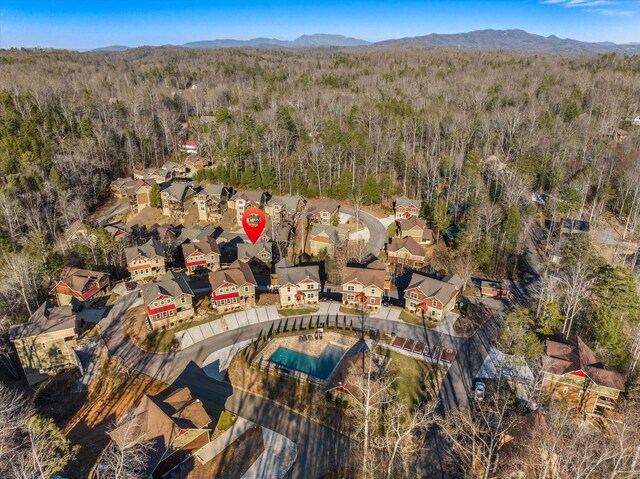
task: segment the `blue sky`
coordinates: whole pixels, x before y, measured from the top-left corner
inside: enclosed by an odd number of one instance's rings
[[[173,44],[220,38],[247,39],[257,37],[272,37],[290,41],[305,33],[336,33],[372,41],[433,33],[452,33],[489,28],[499,29],[520,28],[535,33],[589,41],[640,42],[640,0],[468,0],[446,1],[430,0],[416,1],[386,0],[296,0],[249,1],[189,0],[185,1],[113,0],[0,0],[0,47],[48,47],[86,49],[115,44],[131,46]]]

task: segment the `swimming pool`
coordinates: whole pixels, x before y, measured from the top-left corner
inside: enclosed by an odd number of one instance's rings
[[[289,369],[293,369],[326,381],[344,353],[342,350],[329,346],[324,349],[319,357],[309,355],[283,347],[280,347],[270,356],[269,361]]]

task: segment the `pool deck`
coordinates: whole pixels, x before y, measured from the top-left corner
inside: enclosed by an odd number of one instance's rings
[[[272,339],[266,347],[261,352],[259,356],[267,361],[275,351],[280,347],[284,347],[288,349],[316,357],[319,357],[326,347],[333,346],[346,351],[358,342],[358,338],[346,336],[333,332],[323,332],[323,339],[316,339],[304,341],[299,341],[299,335]],[[315,335],[312,333],[306,333],[307,337]]]

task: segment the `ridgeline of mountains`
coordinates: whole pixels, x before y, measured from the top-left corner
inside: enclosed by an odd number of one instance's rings
[[[249,40],[240,40],[224,39],[189,42],[182,45],[166,45],[193,48],[230,48],[234,47],[271,48],[308,48],[331,47],[385,47],[398,45],[444,47],[480,50],[509,50],[521,53],[581,54],[596,53],[640,54],[640,43],[620,44],[609,42],[586,42],[570,39],[562,39],[554,35],[546,37],[515,29],[505,30],[493,30],[489,29],[455,34],[435,34],[386,40],[375,43],[340,35],[323,34],[303,35],[292,41],[264,38],[257,38]],[[114,45],[93,50],[94,51],[124,51],[130,48],[122,45]]]

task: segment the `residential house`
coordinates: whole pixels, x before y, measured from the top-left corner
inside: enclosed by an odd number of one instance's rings
[[[405,291],[405,308],[409,313],[435,320],[442,320],[455,306],[456,300],[462,289],[463,282],[458,275],[449,276],[439,280],[432,277],[422,275],[417,273],[413,273],[410,281]]]
[[[193,173],[199,170],[210,167],[212,163],[210,159],[204,157],[197,154],[190,154],[185,160],[184,164],[189,173]]]
[[[208,185],[199,190],[196,196],[196,201],[198,209],[198,217],[200,221],[217,222],[221,221],[223,214],[228,210],[229,189],[225,186],[221,184],[215,184],[213,185]]]
[[[594,353],[578,336],[575,341],[565,343],[547,340],[542,365],[543,376],[542,391],[546,401],[562,401],[570,408],[574,408],[588,415],[598,416],[618,421],[621,419],[617,409],[617,403],[620,393],[625,391],[626,378],[623,374],[607,369]]]
[[[425,256],[425,250],[413,237],[409,236],[402,238],[395,238],[389,243],[387,247],[388,263],[393,267],[398,266],[415,269],[420,269],[424,267],[426,263]]]
[[[70,304],[74,298],[80,303],[86,305],[91,305],[101,297],[105,296],[110,290],[110,285],[109,274],[105,273],[76,268],[67,266],[63,269],[60,280],[56,284],[53,289],[56,295],[58,304],[62,306]]]
[[[318,303],[321,287],[320,274],[318,265],[295,265],[286,259],[281,259],[275,266],[275,275],[272,275],[272,285],[277,285],[279,289],[280,301],[281,306],[301,306]]]
[[[153,180],[145,180],[139,179],[137,180],[130,180],[125,184],[126,194],[128,198],[130,209],[133,214],[136,214],[151,204],[150,197],[151,188],[157,183]]]
[[[169,186],[161,191],[161,196],[163,215],[168,216],[176,216],[180,217],[186,214],[194,201],[195,195],[195,191],[191,185],[184,183],[173,183]]]
[[[153,479],[171,477],[171,471],[211,441],[211,429],[206,427],[211,423],[211,419],[200,401],[192,397],[189,389],[185,387],[172,391],[167,397],[145,395],[138,406],[114,429],[108,433],[119,448],[124,449],[134,441],[148,441],[151,446],[148,450],[145,469],[141,474],[142,478]]]
[[[199,149],[199,145],[198,142],[189,140],[183,140],[178,143],[178,147],[181,152],[186,153],[198,153]]]
[[[215,239],[210,236],[206,236],[202,241],[185,243],[181,246],[184,259],[184,264],[188,274],[197,274],[209,271],[219,270],[221,254],[219,247]]]
[[[481,295],[484,297],[509,297],[509,290],[507,286],[500,280],[487,279],[482,279],[480,282]]]
[[[131,275],[131,280],[136,280],[163,275],[166,271],[165,264],[164,250],[159,240],[151,239],[142,245],[125,248],[125,255],[127,262],[127,268]]]
[[[108,233],[114,238],[118,240],[122,239],[128,235],[130,235],[132,231],[131,228],[124,223],[120,221],[104,225],[104,230]]]
[[[337,247],[344,245],[348,241],[349,235],[349,230],[345,228],[335,227],[331,225],[316,225],[314,224],[309,234],[309,250],[311,255],[317,256],[324,250],[327,254],[332,255]]]
[[[198,226],[197,225],[191,228],[187,228],[183,227],[180,232],[176,241],[178,245],[189,242],[197,242],[205,240],[209,236],[213,237],[218,229],[214,225]]]
[[[420,244],[424,246],[430,245],[434,243],[434,234],[432,230],[428,228],[426,221],[423,220],[415,216],[411,216],[407,219],[402,219],[398,221],[398,236],[402,238],[408,237],[412,237]]]
[[[161,169],[166,170],[170,172],[172,177],[181,176],[186,173],[186,168],[185,166],[172,161],[167,161],[162,165]]]
[[[560,223],[560,237],[583,233],[589,233],[590,229],[590,225],[588,221],[567,218],[563,218]]]
[[[134,180],[142,180],[153,181],[159,184],[165,184],[171,181],[174,177],[174,171],[162,168],[146,168],[146,169],[134,171],[133,176]]]
[[[194,294],[189,285],[187,277],[183,272],[168,271],[159,281],[143,284],[141,288],[141,293],[147,312],[147,325],[152,330],[163,328],[173,327],[176,322],[180,322],[193,316],[194,312],[193,300]]]
[[[211,304],[219,313],[230,309],[247,306],[255,305],[256,297],[255,289],[257,284],[250,268],[247,264],[236,261],[227,268],[216,271],[209,274],[209,279],[212,289],[212,297]]]
[[[253,272],[269,270],[272,260],[273,243],[269,242],[265,242],[259,241],[254,244],[248,243],[242,243],[237,245],[237,259],[241,262],[248,264]]]
[[[77,347],[76,314],[71,304],[57,307],[49,302],[45,302],[33,313],[27,322],[9,327],[9,339],[13,344],[29,385],[33,385],[46,379],[47,375],[51,375],[63,369],[77,366],[75,354],[72,348]]]
[[[110,184],[110,188],[112,192],[115,196],[119,198],[123,198],[127,196],[127,191],[126,186],[127,182],[132,181],[128,178],[118,178]]]
[[[308,199],[306,204],[307,216],[309,222],[325,225],[335,225],[338,223],[339,217],[340,204],[336,200],[327,198]]]
[[[412,216],[417,217],[420,211],[422,202],[416,199],[410,199],[405,196],[396,199],[395,204],[395,216],[397,220],[403,219],[407,219]]]
[[[301,195],[288,195],[286,196],[275,196],[271,198],[265,208],[265,213],[271,220],[274,225],[282,222],[295,222],[298,216],[304,208],[306,204],[306,200]]]
[[[178,240],[178,234],[175,227],[171,225],[163,224],[154,224],[151,228],[151,233],[152,237],[158,240],[162,243],[163,247],[166,251],[170,250],[173,246],[177,244]]]
[[[355,354],[347,354],[345,357],[338,365],[335,373],[330,376],[330,382],[326,392],[335,393],[349,400],[361,401],[362,397],[360,396],[357,384],[361,383],[362,377],[366,378],[368,376],[372,379],[376,379],[381,376],[389,363],[383,356],[376,355],[369,350],[366,344],[362,339],[361,343],[356,345],[352,350],[356,350]]]
[[[235,191],[229,201],[229,208],[236,210],[236,221],[240,226],[242,223],[242,218],[246,209],[253,207],[263,209],[267,204],[271,197],[269,193],[257,190],[243,190],[239,191]]]
[[[621,129],[617,129],[615,135],[615,141],[618,143],[622,143],[626,141],[629,138],[630,134],[628,131]]]
[[[539,408],[519,417],[500,437],[498,450],[492,467],[496,477],[517,477],[522,478],[545,476],[541,473],[544,468],[550,477],[557,477],[558,456],[552,448],[544,447],[552,441],[546,419]],[[527,460],[531,457],[536,457],[535,461]],[[481,466],[478,460],[478,466],[481,471]]]
[[[366,267],[350,267],[348,266],[343,269],[342,284],[342,300],[343,304],[350,305],[364,306],[372,308],[377,308],[381,306],[383,297],[389,288],[389,280],[386,271],[386,267],[377,260]]]

